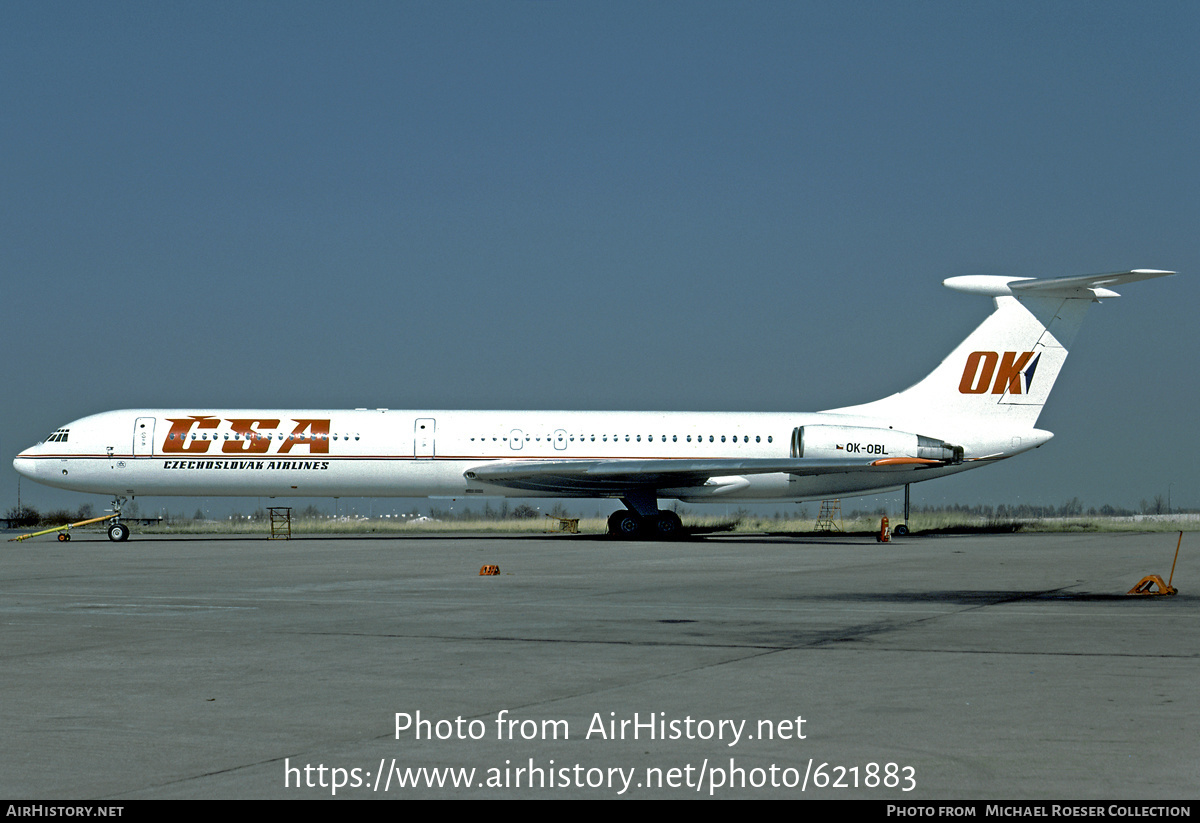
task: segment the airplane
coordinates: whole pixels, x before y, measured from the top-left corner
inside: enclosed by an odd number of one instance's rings
[[[13,465],[22,476],[59,489],[114,495],[108,538],[124,542],[131,532],[120,520],[120,505],[135,495],[304,497],[461,497],[616,498],[626,506],[609,517],[609,533],[626,538],[673,538],[683,530],[678,514],[658,508],[660,498],[689,503],[803,501],[873,494],[991,464],[1044,445],[1053,434],[1034,427],[1090,303],[1120,296],[1109,287],[1175,274],[1167,271],[1141,269],[1117,273],[1042,279],[981,275],[954,276],[943,282],[950,289],[994,298],[994,311],[927,376],[909,388],[873,402],[812,413],[548,411],[138,409],[103,412],[71,422],[15,457]]]

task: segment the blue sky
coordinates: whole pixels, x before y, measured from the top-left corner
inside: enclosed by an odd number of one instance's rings
[[[914,488],[914,499],[937,502],[1133,504],[1171,489],[1176,505],[1198,506],[1196,265],[1200,260],[1200,7],[1188,2],[1126,3],[140,3],[7,3],[0,7],[0,150],[3,379],[3,509],[17,498],[11,456],[77,416],[119,407],[585,408],[809,411],[873,399],[917,381],[989,312],[988,301],[942,289],[942,278],[974,273],[1048,277],[1145,267],[1178,270],[1180,277],[1136,285],[1092,310],[1039,425],[1058,435],[1048,446],[1005,465]],[[23,500],[44,505],[103,501],[22,486]]]

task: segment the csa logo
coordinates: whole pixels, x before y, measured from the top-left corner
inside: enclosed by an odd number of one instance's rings
[[[965,394],[981,394],[989,392],[999,395],[1007,393],[1017,395],[1028,393],[1041,355],[1035,356],[1033,352],[1005,352],[1001,355],[991,351],[976,351],[968,356],[959,385],[959,392]]]
[[[162,448],[163,453],[206,453],[217,441],[216,431],[223,422],[220,418],[208,415],[193,415],[188,418],[168,418],[172,425]],[[279,426],[280,419],[231,419],[226,421],[235,437],[230,441],[227,434],[220,451],[227,454],[260,454],[268,452],[272,444],[271,438],[256,428],[273,429]],[[285,441],[281,439],[277,452],[283,454],[290,453],[293,447],[307,448],[310,454],[328,454],[329,448],[330,419],[294,419],[295,426]],[[205,432],[213,431],[212,439],[197,440],[193,432],[190,442],[187,435],[194,429]]]

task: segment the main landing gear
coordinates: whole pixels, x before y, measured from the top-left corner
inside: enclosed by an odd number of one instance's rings
[[[682,523],[678,515],[670,511],[662,512],[649,516],[643,516],[631,510],[620,510],[611,514],[608,520],[608,535],[624,539],[674,539],[682,535]]]
[[[657,499],[650,495],[649,494],[620,498],[627,508],[613,513],[608,520],[608,534],[619,539],[649,539],[668,540],[680,538],[684,532],[680,517],[673,511],[660,511],[657,507]]]

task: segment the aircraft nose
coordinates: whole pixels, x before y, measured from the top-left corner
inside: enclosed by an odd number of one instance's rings
[[[29,479],[37,479],[37,463],[33,449],[27,449],[16,456],[13,461],[13,466],[17,473]]]

